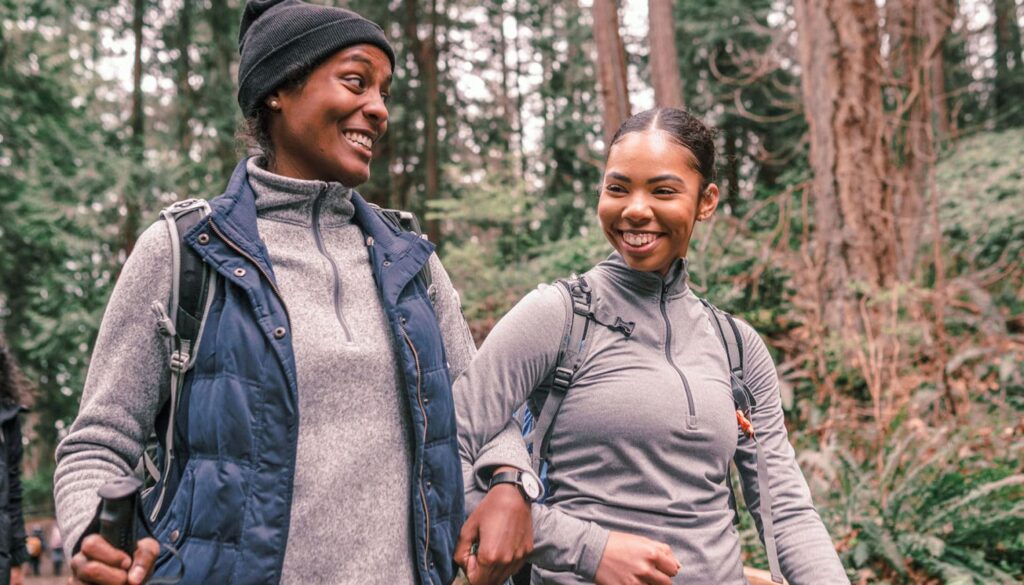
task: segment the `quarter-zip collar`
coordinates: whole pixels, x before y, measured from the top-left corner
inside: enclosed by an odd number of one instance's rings
[[[246,161],[249,183],[255,194],[255,203],[258,217],[262,219],[285,222],[297,225],[308,226],[312,225],[315,207],[319,218],[319,227],[327,228],[340,226],[350,223],[354,215],[354,207],[352,203],[352,190],[337,182],[296,179],[275,174],[264,168],[265,162],[263,158],[253,157]]]
[[[622,287],[640,296],[658,299],[664,298],[669,299],[684,295],[688,292],[688,282],[687,259],[682,257],[674,261],[667,274],[663,277],[658,273],[635,270],[629,266],[618,252],[613,252],[606,260],[599,265],[606,270],[612,280]]]

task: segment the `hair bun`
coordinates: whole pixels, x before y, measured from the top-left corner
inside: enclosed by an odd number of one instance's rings
[[[269,9],[279,4],[296,3],[296,0],[248,0],[245,5],[241,21],[238,40],[239,48],[241,48],[244,42],[246,33],[252,24]]]

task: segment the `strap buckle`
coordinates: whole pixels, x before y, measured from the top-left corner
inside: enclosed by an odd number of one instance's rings
[[[177,350],[172,353],[169,366],[172,371],[179,373],[183,372],[188,364],[191,356],[186,352],[179,350]]]
[[[553,387],[563,392],[567,391],[571,383],[574,372],[571,369],[563,367],[559,367],[555,370],[552,382]]]

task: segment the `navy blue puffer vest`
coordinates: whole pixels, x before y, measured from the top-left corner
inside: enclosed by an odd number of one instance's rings
[[[186,234],[185,241],[220,275],[195,365],[186,377],[176,429],[176,459],[166,479],[172,499],[161,511],[154,528],[157,538],[176,545],[187,565],[184,583],[261,584],[279,582],[288,536],[299,416],[295,366],[288,314],[275,285],[272,266],[257,231],[255,202],[243,160],[236,168],[225,193],[211,201],[212,213]],[[414,547],[420,584],[445,585],[454,579],[453,551],[463,518],[463,495],[451,385],[439,325],[421,280],[415,278],[434,250],[430,242],[391,227],[359,196],[354,193],[355,221],[365,235],[377,288],[390,325],[411,414],[413,444],[412,493]],[[179,566],[164,553],[158,561],[157,575],[175,574]],[[330,501],[322,503],[325,515],[332,513]]]

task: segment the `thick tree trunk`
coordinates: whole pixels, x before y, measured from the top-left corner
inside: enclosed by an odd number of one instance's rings
[[[625,50],[619,31],[617,7],[615,0],[594,0],[592,8],[594,38],[596,46],[597,67],[603,108],[604,133],[607,145],[618,128],[631,114],[627,80],[627,70]]]
[[[413,45],[415,59],[423,85],[424,139],[424,207],[429,202],[437,199],[440,186],[439,143],[439,122],[440,108],[438,54],[437,37],[438,19],[437,0],[431,0],[427,17],[429,25],[425,39],[419,37],[420,21],[417,11],[417,0],[406,0],[406,18],[405,23],[407,38]],[[430,240],[436,243],[440,242],[440,228],[438,221],[428,221],[426,231]]]
[[[819,285],[825,321],[836,333],[848,306],[851,281],[871,289],[892,283],[896,272],[896,232],[890,176],[890,153],[884,141],[885,125],[880,83],[877,74],[879,54],[878,14],[875,3],[863,0],[796,0],[802,90],[810,135],[814,213],[816,266],[828,268],[821,271]]]
[[[648,0],[649,18],[650,74],[655,96],[655,102],[657,106],[683,107],[683,85],[678,62],[675,32],[673,0]]]

